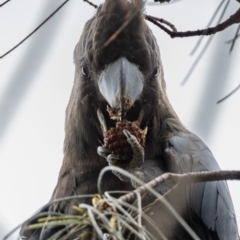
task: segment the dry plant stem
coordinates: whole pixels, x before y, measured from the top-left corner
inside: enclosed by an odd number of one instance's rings
[[[61,230],[59,231],[47,240],[52,240],[57,239],[63,235],[65,231],[66,231],[73,226],[69,225],[67,226]]]
[[[61,236],[61,240],[67,240],[73,235],[79,232],[80,232],[81,228],[82,227],[77,226],[76,227],[71,229],[67,234],[62,237]],[[51,240],[60,239],[56,237],[52,239]],[[71,228],[71,227],[72,226],[68,227]],[[49,240],[51,239],[47,239]]]
[[[198,236],[196,234],[186,222],[177,212],[165,198],[162,198],[162,195],[161,195],[150,186],[145,184],[144,182],[132,174],[118,167],[108,166],[104,168],[103,168],[100,173],[98,179],[97,187],[100,194],[102,193],[101,183],[104,175],[107,171],[114,171],[118,172],[123,175],[131,179],[135,182],[140,185],[145,186],[146,190],[147,191],[154,195],[157,198],[161,198],[161,201],[170,212],[176,219],[185,229],[193,239],[200,240]],[[134,194],[133,193],[134,200],[136,195]],[[118,199],[121,201],[121,198]],[[122,204],[124,203],[123,201]]]
[[[240,9],[239,9],[225,21],[224,22],[217,25],[217,26],[205,29],[193,31],[179,32],[177,32],[171,31],[161,24],[152,18],[149,18],[147,15],[145,19],[151,22],[156,25],[168,34],[173,38],[180,37],[188,37],[206,35],[204,36],[212,35],[218,32],[222,31],[230,26],[234,24],[240,23]]]
[[[128,219],[128,221],[130,220],[133,225],[136,225],[136,223],[133,219],[133,222],[132,219],[131,215],[129,219],[128,214],[121,206],[126,208],[130,209],[136,213],[137,214],[139,214],[141,212],[142,217],[145,221],[149,222],[158,233],[161,238],[161,239],[166,240],[168,240],[167,239],[156,225],[156,223],[146,214],[141,210],[143,209],[139,209],[134,206],[133,205],[126,202],[121,202],[121,205],[120,204],[118,200],[112,197],[111,198],[112,203],[116,205],[118,209],[120,209]],[[144,230],[147,234],[151,235],[152,239],[154,239],[154,238],[151,233],[144,229]],[[108,196],[110,196],[108,191],[105,195],[108,194]],[[110,192],[113,193],[115,192]],[[116,214],[118,213],[113,213]],[[102,199],[101,201],[103,201]],[[107,201],[106,199],[105,201]]]
[[[102,218],[107,224],[108,220],[107,219],[100,211],[93,207],[89,205],[85,204],[80,204],[79,206],[80,208],[84,208],[87,209],[88,215],[92,224],[93,227],[96,232],[101,239],[103,237],[103,233],[101,229],[97,223],[97,222],[94,216],[93,212],[97,214],[99,216],[104,217]]]
[[[9,232],[8,231],[7,236],[6,234],[3,238],[3,240],[6,240],[15,232],[21,227],[23,223],[20,224],[13,229]]]
[[[113,202],[114,202],[115,205],[117,209],[118,209],[126,215],[131,222],[132,220],[132,223],[134,223],[134,219],[132,218],[131,214],[130,214],[126,211],[124,209],[120,204],[118,201],[114,201],[114,198],[110,196],[110,195],[109,193],[105,193],[105,194],[108,198],[109,199]]]
[[[135,234],[138,238],[139,239],[145,240],[144,235],[145,235],[142,231],[142,225],[138,223],[133,219],[132,215],[127,212],[119,203],[118,201],[107,192],[105,192],[106,199],[103,199],[99,201],[99,204],[106,203],[111,207],[107,208],[105,213],[104,211],[104,215],[106,216],[108,215],[112,216],[116,216],[119,224],[121,223],[122,224],[129,230]],[[137,209],[137,213],[142,215],[142,213],[141,209]],[[113,213],[111,208],[116,206],[116,208],[117,208]],[[137,231],[133,230],[132,226],[135,228],[137,228]],[[122,235],[121,234],[117,234],[117,231],[116,233],[118,237]],[[117,209],[122,213],[120,215],[119,212],[118,214]],[[118,225],[118,231],[121,229]],[[148,234],[152,235],[149,233],[148,233]],[[110,203],[109,201],[110,199]]]
[[[174,182],[187,185],[188,184],[199,182],[213,181],[228,180],[240,180],[240,171],[212,171],[210,172],[198,172],[181,174],[167,173],[160,176],[154,179],[148,183],[127,194],[120,197],[119,199],[120,201],[129,202],[135,199],[136,198],[136,194],[140,194],[141,196],[147,192],[149,187],[150,188],[154,188],[167,180],[175,181]]]

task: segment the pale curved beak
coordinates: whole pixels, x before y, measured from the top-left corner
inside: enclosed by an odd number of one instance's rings
[[[102,95],[113,109],[117,111],[124,110],[124,112],[130,109],[141,93],[143,88],[143,75],[139,69],[135,64],[129,62],[126,58],[122,57],[117,60],[111,64],[105,69],[101,75],[98,85],[99,85],[99,89]]]

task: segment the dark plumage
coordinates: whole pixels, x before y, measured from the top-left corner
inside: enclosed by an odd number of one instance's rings
[[[97,189],[96,185],[98,176],[101,169],[109,164],[119,166],[141,177],[144,181],[148,181],[166,172],[173,172],[182,173],[196,171],[220,170],[212,154],[205,144],[196,136],[187,130],[181,123],[168,100],[159,50],[156,40],[151,31],[144,21],[142,0],[106,0],[104,4],[100,6],[94,17],[87,22],[80,39],[75,49],[74,56],[76,68],[74,84],[66,113],[65,137],[64,146],[64,157],[57,184],[52,196],[51,200],[67,196],[96,193]],[[227,184],[223,181],[194,184],[180,191],[169,200],[201,239],[235,240],[239,238],[235,214]],[[103,132],[98,118],[101,113],[108,129],[115,126],[115,122],[110,119],[107,110],[107,105],[120,112],[130,121],[138,120],[141,130],[148,125],[144,154],[137,144],[134,151],[138,153],[128,164],[122,164],[121,157],[108,154],[108,149],[99,146],[103,139]],[[159,224],[159,228],[165,233],[168,239],[191,239],[187,232],[175,221],[163,206],[155,206],[152,218]],[[133,189],[131,182],[122,176],[108,173],[103,180],[104,190],[129,190]],[[76,200],[54,204],[48,211],[57,211],[70,214],[74,214],[72,206],[80,202]],[[55,230],[48,228],[35,231],[21,233],[31,239],[47,239]],[[114,40],[104,47],[107,41],[129,18],[134,11],[135,15],[129,23]],[[168,182],[156,188],[161,194],[165,193],[172,185]],[[135,139],[128,131],[124,132],[130,142]],[[130,108],[124,107],[122,99],[130,101]]]

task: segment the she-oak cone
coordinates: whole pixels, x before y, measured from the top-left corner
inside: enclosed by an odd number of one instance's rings
[[[107,148],[111,151],[112,154],[119,154],[125,160],[131,160],[133,156],[133,154],[132,149],[130,145],[127,141],[127,139],[123,132],[124,129],[129,131],[131,134],[135,136],[140,144],[144,149],[145,145],[145,137],[146,133],[138,127],[135,123],[127,121],[128,120],[124,120],[121,122],[116,122],[116,127],[114,128],[110,128],[108,131],[104,133],[104,144],[103,146]]]

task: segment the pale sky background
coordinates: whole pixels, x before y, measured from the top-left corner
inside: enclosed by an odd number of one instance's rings
[[[72,0],[32,37],[21,46],[9,55],[0,60],[0,239],[14,227],[29,217],[50,199],[53,190],[55,186],[63,155],[64,126],[65,110],[73,83],[74,74],[73,53],[74,48],[81,34],[85,22],[94,14],[95,10],[81,0]],[[239,84],[240,69],[239,65],[240,53],[240,40],[237,40],[233,53],[229,54],[230,45],[224,43],[235,35],[237,25],[215,36],[207,52],[184,87],[180,84],[197,55],[190,58],[189,54],[199,37],[178,39],[173,39],[149,22],[148,24],[153,30],[160,47],[170,101],[185,126],[202,138],[212,151],[222,169],[227,170],[240,170],[240,153],[239,149],[240,123],[240,91],[219,105],[215,103],[227,94]],[[0,56],[22,39],[63,2],[59,0],[16,0],[10,2],[0,9]],[[152,6],[146,6],[147,13],[170,21],[181,31],[205,28],[220,0],[185,0],[178,3]],[[232,181],[229,185],[235,207],[239,226],[240,218],[240,182]],[[231,0],[229,8],[226,13],[225,19],[237,10],[237,1]],[[102,1],[95,0],[96,5]],[[8,239],[16,239],[15,236]]]

